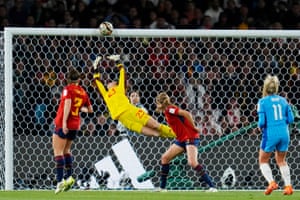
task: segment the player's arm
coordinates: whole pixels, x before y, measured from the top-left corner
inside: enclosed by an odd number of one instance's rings
[[[85,91],[85,97],[86,101],[82,106],[80,109],[81,112],[89,113],[93,113],[93,108],[89,97],[87,93]]]
[[[111,55],[107,57],[110,60],[114,61],[120,72],[119,79],[118,87],[121,88],[123,93],[127,92],[125,91],[126,85],[125,74],[126,76],[125,72],[125,68],[121,61],[122,59],[121,60],[121,55],[115,54],[117,55]]]
[[[259,101],[257,106],[258,120],[258,126],[261,130],[262,129],[264,128],[266,123],[265,118],[265,112],[263,111],[263,107],[261,102]]]
[[[188,120],[195,130],[199,132],[200,131],[199,128],[197,128],[195,124],[192,116],[191,113],[185,110],[181,109],[178,110],[178,115],[182,116],[186,119]]]
[[[101,75],[98,68],[98,65],[102,58],[101,56],[98,56],[93,63],[93,77],[96,85],[99,91],[102,95],[103,97],[107,91],[106,90],[100,79]]]
[[[125,94],[125,69],[123,64],[119,63],[120,64],[117,64],[118,69],[119,67],[120,72],[119,83],[119,87],[122,88],[122,91],[123,89]]]
[[[85,106],[81,107],[80,111],[83,112],[88,113],[92,113],[93,112],[93,108],[91,104],[90,106]]]
[[[71,99],[65,99],[64,104],[64,109],[63,118],[62,125],[63,133],[67,134],[68,133],[67,122],[70,112],[71,108],[71,103],[72,103]]]
[[[95,79],[95,83],[97,87],[99,92],[100,92],[102,96],[106,96],[104,95],[108,92],[107,91],[102,83],[99,79]]]
[[[294,115],[290,105],[288,105],[287,110],[287,123],[290,124],[294,122]]]

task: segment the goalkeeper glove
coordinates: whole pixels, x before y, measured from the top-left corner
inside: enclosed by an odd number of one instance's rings
[[[120,59],[121,61],[120,56],[119,54],[115,54],[117,55],[113,55],[107,56],[108,59],[116,62],[116,63],[120,63]]]
[[[122,64],[122,60],[121,55],[117,54],[115,55],[111,55],[107,57],[108,59],[113,61],[118,64],[115,65],[119,68],[119,69],[125,66]]]
[[[98,66],[99,62],[103,59],[102,58],[101,56],[97,56],[93,63],[93,78],[96,79],[100,79],[100,75],[101,75],[99,71]]]
[[[108,59],[115,62],[116,63],[117,63],[116,65],[119,69],[124,68],[124,64],[121,62],[124,60],[124,56],[118,55],[120,54],[117,54],[113,55],[107,56]]]

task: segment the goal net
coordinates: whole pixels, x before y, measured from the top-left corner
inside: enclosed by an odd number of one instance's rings
[[[231,189],[263,189],[267,184],[259,171],[258,162],[258,153],[261,136],[256,127],[256,104],[261,95],[261,88],[266,74],[277,74],[281,81],[280,93],[286,96],[293,106],[296,113],[299,108],[299,65],[300,59],[299,52],[300,44],[298,31],[269,31],[207,30],[164,30],[116,29],[111,37],[100,37],[97,30],[85,29],[7,28],[4,32],[5,40],[5,47],[3,47],[3,35],[1,34],[1,51],[0,58],[3,62],[3,48],[5,52],[5,67],[0,67],[0,96],[6,101],[1,101],[0,108],[1,127],[0,132],[0,187],[7,189],[52,189],[55,184],[54,161],[51,140],[53,129],[53,123],[62,87],[66,84],[65,73],[73,66],[82,72],[82,85],[88,92],[94,107],[95,113],[91,115],[84,115],[80,133],[73,145],[72,152],[74,156],[75,188],[94,189],[150,189],[159,186],[160,157],[173,140],[124,133],[117,130],[117,122],[112,120],[100,95],[93,86],[91,68],[92,62],[97,55],[107,56],[113,54],[123,54],[126,68],[128,89],[140,90],[141,102],[158,121],[165,123],[163,116],[155,113],[154,99],[159,92],[164,91],[170,95],[173,103],[190,111],[201,131],[201,145],[199,149],[199,162],[205,166],[218,188]],[[167,189],[203,189],[207,187],[187,164],[186,157],[182,155],[172,160]],[[293,184],[299,189],[299,123],[297,118],[295,123],[291,127],[291,144],[287,160],[290,166]],[[103,82],[112,78],[115,73],[113,64],[105,59],[101,62]],[[273,173],[277,181],[282,185],[280,174],[272,159]]]

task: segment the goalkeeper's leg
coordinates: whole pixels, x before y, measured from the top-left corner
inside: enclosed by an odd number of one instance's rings
[[[159,137],[168,138],[176,138],[176,134],[174,132],[169,126],[162,124],[158,122],[154,119],[151,117],[147,120],[146,127],[148,127],[155,130],[159,132]]]
[[[151,136],[167,138],[176,138],[176,136],[175,134],[170,127],[167,126],[162,124],[158,124],[158,128],[152,128],[148,126],[144,126],[140,129],[142,130],[137,132],[138,133],[140,133],[147,136]]]
[[[133,106],[126,112],[125,112],[119,116],[118,120],[127,128],[132,131],[148,136],[160,137],[169,138],[175,138],[176,136],[172,129],[169,127],[160,123],[148,114],[144,112],[141,108],[138,108],[134,106]]]

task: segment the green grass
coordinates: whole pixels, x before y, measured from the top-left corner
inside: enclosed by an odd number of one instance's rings
[[[271,200],[296,199],[300,199],[300,192],[296,190],[292,196],[286,196],[282,195],[282,191],[274,191],[270,196],[265,196],[262,191],[220,191],[216,193],[207,193],[203,191],[172,191],[164,192],[142,191],[70,191],[62,193],[55,195],[53,191],[47,191],[32,190],[28,191],[0,191],[0,200],[262,200],[266,199]]]

